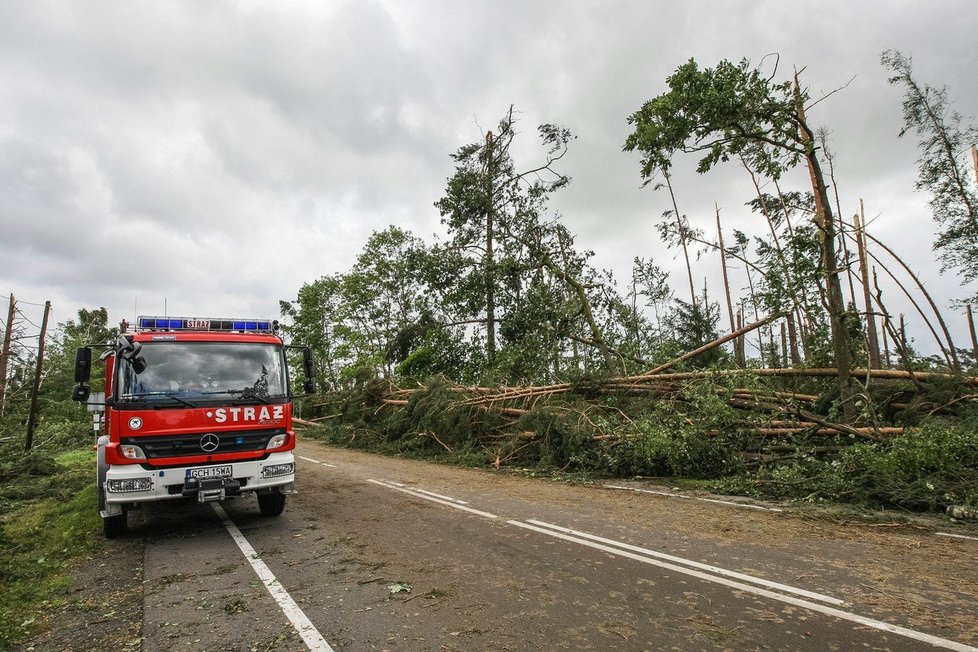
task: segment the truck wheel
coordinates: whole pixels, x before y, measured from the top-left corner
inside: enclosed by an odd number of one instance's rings
[[[286,495],[276,491],[270,493],[258,494],[257,497],[260,511],[263,516],[277,516],[281,514],[284,508],[286,501]]]
[[[124,534],[127,530],[127,512],[123,510],[123,513],[102,518],[103,532],[104,536],[108,539],[116,538]]]

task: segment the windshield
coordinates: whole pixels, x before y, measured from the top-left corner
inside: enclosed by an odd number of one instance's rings
[[[120,359],[118,398],[125,400],[143,400],[157,398],[171,398],[180,404],[195,405],[196,399],[236,397],[263,402],[269,399],[285,398],[287,394],[286,371],[283,350],[278,346],[265,344],[222,342],[145,342],[140,352],[146,363],[145,368],[138,374],[128,361]]]

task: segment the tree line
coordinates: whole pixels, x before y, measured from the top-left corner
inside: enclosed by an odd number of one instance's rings
[[[974,355],[954,345],[940,311],[914,273],[887,244],[870,233],[859,210],[844,216],[836,188],[835,160],[827,130],[814,128],[807,113],[823,98],[811,98],[799,70],[778,82],[778,64],[723,61],[709,69],[690,59],[666,79],[667,89],[626,118],[632,129],[622,149],[640,154],[640,173],[646,185],[668,194],[670,207],[655,228],[666,245],[683,254],[687,275],[675,284],[653,259],[636,257],[623,292],[611,272],[593,266],[593,253],[579,244],[549,200],[570,182],[560,165],[572,153],[573,133],[557,124],[540,125],[538,157],[528,164],[513,157],[519,115],[511,106],[495,128],[451,154],[456,167],[436,205],[447,235],[431,243],[394,225],[372,234],[350,270],[304,284],[295,299],[280,302],[294,338],[312,345],[318,351],[320,383],[329,388],[351,387],[374,376],[419,378],[440,375],[468,384],[538,384],[594,375],[621,375],[650,367],[771,316],[772,322],[733,341],[732,351],[715,346],[686,362],[694,366],[832,366],[837,369],[839,402],[847,412],[853,403],[849,369],[861,367],[940,365],[959,373]],[[971,282],[978,274],[978,184],[968,170],[967,151],[978,137],[949,106],[947,92],[916,81],[909,56],[887,50],[880,59],[904,94],[904,133],[920,137],[919,188],[928,191],[938,235],[934,247],[941,264]],[[680,210],[681,194],[670,173],[693,156],[699,173],[730,162],[743,169],[747,204],[763,229],[763,237],[724,231],[720,214],[692,221]],[[878,275],[887,275],[906,293],[935,337],[942,357],[923,360],[913,351],[902,321],[883,302]],[[714,297],[696,283],[693,268],[698,255],[718,256],[723,270],[723,296]],[[784,188],[785,173],[797,166],[808,171],[809,187]],[[738,266],[747,286],[732,289],[727,269]]]
[[[647,185],[668,197],[668,207],[655,227],[664,243],[684,257],[686,278],[674,279],[652,258],[634,257],[630,278],[620,279],[594,265],[594,253],[580,244],[550,204],[552,197],[571,182],[560,166],[573,152],[574,134],[559,125],[543,124],[536,131],[540,146],[530,163],[515,160],[519,112],[509,107],[494,129],[450,154],[456,166],[434,208],[441,216],[446,235],[431,242],[394,225],[372,234],[348,271],[324,276],[301,286],[295,298],[279,303],[292,338],[316,349],[320,387],[352,388],[378,376],[397,380],[442,376],[469,385],[539,384],[639,373],[767,318],[768,323],[732,340],[732,348],[713,347],[682,361],[688,367],[836,367],[839,377],[837,398],[843,411],[853,407],[848,370],[857,367],[942,368],[957,372],[974,364],[974,348],[956,346],[941,313],[917,276],[884,241],[870,233],[860,212],[844,214],[835,187],[835,159],[827,132],[812,127],[807,113],[823,98],[810,98],[799,71],[778,82],[777,66],[725,61],[705,69],[691,59],[666,79],[667,89],[626,117],[632,129],[622,149],[641,154],[639,172]],[[966,157],[978,135],[950,106],[947,89],[930,87],[914,78],[910,57],[888,50],[881,59],[904,94],[902,135],[917,135],[920,150],[918,188],[928,193],[937,235],[934,247],[938,262],[968,283],[978,277],[978,183]],[[104,308],[85,310],[53,329],[38,398],[47,437],[59,437],[85,418],[63,398],[70,392],[73,351],[79,345],[117,337]],[[692,220],[680,209],[682,194],[670,173],[692,155],[700,172],[731,163],[743,169],[746,203],[764,235],[724,230],[719,212]],[[2,437],[21,430],[27,421],[35,352],[22,346],[4,354]],[[902,318],[886,309],[878,276],[890,279],[906,295],[938,345],[938,356],[921,357],[912,349]],[[695,282],[694,266],[701,255],[718,257],[723,271],[723,293],[715,297]],[[809,172],[809,187],[784,187],[787,172],[798,165]],[[727,273],[737,266],[744,287],[737,290]]]

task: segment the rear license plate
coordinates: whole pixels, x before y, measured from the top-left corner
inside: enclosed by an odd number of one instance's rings
[[[232,477],[232,466],[222,466],[186,469],[186,478],[190,479],[194,478],[198,479],[217,478],[227,477],[228,478]]]

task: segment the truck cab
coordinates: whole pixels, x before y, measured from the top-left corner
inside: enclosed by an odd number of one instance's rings
[[[220,501],[245,494],[255,494],[261,514],[274,517],[283,511],[287,495],[295,493],[295,436],[292,425],[292,388],[286,356],[287,348],[302,348],[308,394],[313,391],[313,360],[307,347],[286,347],[279,334],[276,320],[153,317],[143,316],[132,329],[123,321],[123,334],[100,355],[106,366],[104,429],[97,444],[97,476],[100,512],[106,537],[115,537],[127,530],[127,511],[143,503],[184,498],[201,502]],[[93,344],[79,349],[76,358],[76,384],[72,398],[87,401]]]

